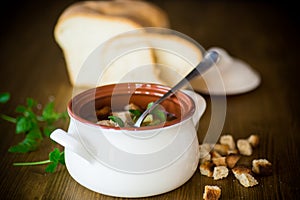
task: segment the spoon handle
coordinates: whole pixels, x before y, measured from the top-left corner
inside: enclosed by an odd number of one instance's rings
[[[207,70],[215,63],[218,61],[219,55],[216,51],[208,51],[205,55],[203,60],[188,74],[179,82],[160,98],[154,102],[152,106],[144,111],[140,117],[138,119],[134,125],[134,127],[140,127],[145,117],[159,104],[167,98],[172,95],[178,90],[181,88],[194,78],[197,76],[202,74]]]

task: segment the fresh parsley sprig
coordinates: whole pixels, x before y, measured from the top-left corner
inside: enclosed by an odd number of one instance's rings
[[[8,151],[14,153],[25,153],[37,150],[40,146],[41,142],[44,138],[49,138],[50,134],[56,127],[56,123],[62,120],[66,122],[67,116],[66,112],[59,113],[54,111],[54,102],[52,101],[46,104],[40,115],[38,112],[37,105],[38,105],[37,101],[31,98],[27,98],[26,105],[21,105],[17,106],[15,111],[18,113],[18,117],[13,117],[0,113],[0,118],[4,120],[15,124],[16,128],[15,130],[16,134],[24,134],[24,139],[19,143],[9,148]],[[33,162],[27,163],[14,163],[15,166],[36,165],[45,164],[49,164],[46,169],[46,172],[54,172],[56,169],[58,164],[64,164],[64,152],[60,152],[56,147],[49,155],[49,159],[44,161]],[[0,93],[0,103],[4,104],[9,101],[10,97],[10,93],[4,92],[6,93]]]
[[[60,113],[54,112],[54,102],[52,101],[46,104],[40,116],[37,112],[38,112],[36,108],[38,104],[37,101],[31,98],[27,98],[26,105],[21,105],[17,106],[15,111],[19,114],[16,118],[3,114],[0,115],[1,118],[9,122],[16,124],[16,131],[15,129],[16,134],[24,134],[25,138],[19,143],[9,148],[8,152],[25,153],[37,150],[40,145],[41,141],[43,140],[44,136],[49,137],[51,132],[55,129],[55,123],[61,120],[67,120],[67,112]],[[10,97],[9,93],[2,93],[0,96],[0,103],[6,103]]]
[[[49,158],[48,160],[33,162],[27,162],[17,163],[13,163],[14,166],[30,166],[39,165],[48,164],[48,165],[45,170],[45,171],[50,173],[54,173],[57,168],[58,165],[60,164],[65,165],[64,152],[62,151],[61,153],[60,150],[57,148],[56,148],[51,152],[49,154]]]

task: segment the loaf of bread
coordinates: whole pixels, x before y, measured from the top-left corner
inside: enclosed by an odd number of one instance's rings
[[[54,30],[54,35],[55,39],[63,51],[69,75],[70,80],[73,85],[90,85],[88,78],[87,78],[78,83],[75,83],[82,66],[89,55],[101,44],[111,38],[121,33],[145,27],[169,27],[169,21],[165,12],[156,6],[148,2],[143,1],[123,0],[115,0],[111,1],[84,1],[72,4],[62,13],[58,20]],[[134,51],[130,56],[125,56],[124,60],[118,60],[115,64],[123,63],[125,70],[126,68],[126,62],[133,66],[138,66],[145,63],[150,64],[155,62],[153,52],[150,48],[149,50],[139,51],[136,55]],[[89,77],[94,75],[92,70],[85,76]],[[126,74],[126,72],[119,74],[119,76]]]

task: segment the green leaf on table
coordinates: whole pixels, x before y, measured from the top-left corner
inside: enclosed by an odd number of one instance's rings
[[[10,97],[10,93],[6,92],[4,93],[0,93],[0,103],[7,103],[5,102],[9,101]]]
[[[43,133],[46,137],[50,137],[51,133],[56,129],[56,127],[52,125],[48,125],[48,126],[43,127]]]
[[[16,107],[15,111],[18,113],[24,113],[27,109],[25,106],[21,105],[20,105]]]
[[[54,173],[57,168],[58,165],[60,164],[65,165],[64,152],[60,152],[58,148],[56,148],[51,152],[49,154],[48,158],[50,159],[46,160],[31,162],[25,162],[13,163],[14,166],[30,166],[39,165],[48,164],[45,170],[45,171],[50,173]]]
[[[44,108],[42,113],[42,117],[44,120],[49,122],[50,123],[54,122],[55,121],[59,118],[59,114],[54,111],[54,104],[53,102],[49,102]]]
[[[49,154],[49,160],[52,162],[58,162],[60,157],[60,152],[58,148],[56,148],[51,152]]]
[[[50,102],[47,104],[46,105],[43,110],[42,115],[40,119],[41,121],[45,121],[49,124],[53,124],[54,122],[59,120],[60,119],[67,119],[67,113],[65,112],[60,113],[56,112],[55,113],[54,106],[54,102]]]
[[[25,153],[29,152],[34,151],[38,148],[40,143],[42,139],[42,135],[39,129],[37,128],[30,130],[26,135],[23,141],[14,146],[10,147],[8,151],[14,153]]]
[[[31,98],[27,98],[26,102],[27,100],[27,104],[28,108],[32,108],[37,105],[37,101],[35,101],[35,100]]]
[[[17,134],[22,133],[24,133],[28,131],[32,128],[32,123],[30,119],[26,117],[19,117],[18,119],[17,117],[16,128],[16,132]]]
[[[65,165],[65,157],[64,152],[65,151],[61,152],[60,156],[59,161],[60,164]]]
[[[61,119],[65,120],[68,119],[68,115],[66,111],[61,113],[55,112],[54,107],[54,102],[50,102],[46,104],[41,114],[36,111],[40,111],[37,108],[38,102],[31,98],[26,98],[26,104],[17,106],[15,110],[18,115],[16,118],[11,117],[0,113],[0,118],[5,120],[16,124],[16,134],[24,133],[24,139],[16,145],[10,147],[7,151],[14,153],[25,153],[37,150],[45,136],[49,137],[51,133],[56,127],[54,123]],[[49,164],[46,169],[47,172],[54,172],[56,169],[58,164],[65,164],[64,156],[64,152],[60,152],[58,149],[54,149],[54,151],[49,154],[49,159],[44,161],[30,162],[14,163],[14,166],[24,166],[45,164]],[[0,96],[0,103],[4,103],[8,101],[10,97],[9,93],[2,93]]]
[[[57,168],[58,164],[63,164],[63,165],[65,164],[64,157],[64,152],[60,152],[58,148],[56,148],[51,152],[49,154],[49,159],[51,163],[46,167],[45,171],[51,173],[55,172],[55,171]]]

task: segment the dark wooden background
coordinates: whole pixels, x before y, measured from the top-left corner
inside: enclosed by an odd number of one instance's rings
[[[231,133],[236,138],[246,138],[252,133],[260,134],[261,144],[254,152],[253,156],[241,162],[247,163],[252,158],[266,158],[273,163],[273,175],[258,179],[259,185],[252,188],[244,188],[234,179],[231,173],[227,179],[216,181],[203,176],[197,171],[191,179],[181,187],[168,193],[144,199],[184,200],[201,199],[204,185],[209,184],[219,185],[222,189],[222,199],[300,199],[300,175],[299,171],[300,159],[299,149],[300,135],[300,110],[299,75],[300,69],[299,35],[299,17],[295,5],[287,0],[277,4],[266,1],[185,1],[175,0],[159,1],[154,2],[166,11],[170,18],[172,28],[188,35],[196,40],[205,48],[216,46],[224,48],[233,55],[247,62],[262,75],[262,83],[259,88],[249,93],[227,97],[227,113],[223,133]],[[64,112],[67,102],[72,94],[72,87],[69,82],[62,52],[53,39],[53,29],[57,19],[63,10],[74,1],[67,0],[50,1],[30,1],[7,1],[2,4],[0,38],[0,92],[9,91],[13,97],[6,105],[0,105],[1,113],[15,115],[14,109],[17,105],[25,102],[26,97],[33,97],[44,105],[50,98],[55,97],[56,109]],[[43,160],[47,158],[48,154],[56,145],[49,141],[45,141],[42,147],[36,152],[25,154],[16,154],[8,153],[7,149],[21,140],[22,136],[14,134],[14,125],[0,120],[0,199],[99,199],[103,200],[120,199],[106,196],[96,193],[84,188],[72,179],[65,167],[60,167],[56,173],[50,174],[44,172],[45,166],[27,167],[13,167],[12,162]],[[210,121],[209,108],[200,122],[199,133],[200,142]],[[205,96],[208,102],[210,96]]]

